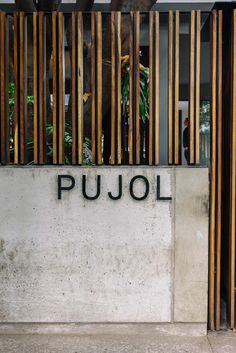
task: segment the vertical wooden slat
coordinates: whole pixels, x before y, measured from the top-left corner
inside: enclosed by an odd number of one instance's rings
[[[115,12],[112,12],[111,15],[111,66],[111,117],[111,156],[110,161],[113,166],[115,163],[115,118],[116,114],[115,103],[116,94],[115,75],[116,68],[115,47]]]
[[[135,91],[135,107],[136,111],[135,113],[136,121],[135,126],[136,132],[135,130],[136,140],[136,164],[140,164],[140,58],[139,54],[140,48],[140,13],[136,11],[135,16],[135,67],[136,76],[135,79],[135,86],[136,84]]]
[[[155,11],[155,120],[154,124],[155,128],[155,165],[159,165],[159,13]]]
[[[130,14],[130,24],[129,45],[129,52],[130,68],[129,89],[130,90],[129,95],[129,103],[130,101],[129,108],[129,129],[128,136],[129,156],[129,164],[133,164],[133,53],[133,18],[134,16],[132,11]]]
[[[236,159],[236,133],[235,135],[236,127],[236,9],[233,12],[233,31],[232,54],[232,106],[231,129],[231,147],[230,170],[230,303],[230,307],[229,311],[230,315],[230,327],[233,329],[235,325],[235,243],[236,221]]]
[[[210,204],[210,242],[209,247],[210,251],[209,276],[209,319],[210,329],[214,331],[215,325],[214,321],[215,313],[215,252],[215,215],[216,193],[216,59],[217,55],[216,48],[216,30],[217,26],[216,17],[216,11],[214,10],[212,14],[211,33],[211,181]]]
[[[78,164],[82,165],[83,161],[83,17],[82,12],[78,12],[78,51],[77,55],[78,61],[78,82],[77,80],[78,88]]]
[[[218,23],[217,54],[217,70],[218,74],[217,89],[217,183],[216,206],[216,330],[220,330],[220,297],[221,293],[220,289],[221,283],[221,223],[222,191],[222,11],[218,11]]]
[[[46,95],[45,85],[46,77],[46,62],[45,57],[46,53],[45,48],[45,18],[43,12],[39,12],[38,16],[39,30],[39,42],[38,51],[39,63],[40,63],[38,67],[39,71],[39,84],[38,88],[39,92],[39,163],[44,165],[46,154],[46,117],[45,113]]]
[[[91,130],[92,156],[92,162],[96,164],[96,75],[95,77],[96,71],[96,28],[95,13],[92,12],[91,15]]]
[[[58,107],[57,86],[57,81],[58,77],[57,70],[58,65],[57,58],[57,13],[53,11],[52,18],[52,73],[53,95],[53,113],[52,111],[53,119],[53,164],[57,164],[58,162],[58,123],[57,125],[58,119]]]
[[[174,160],[175,164],[179,164],[179,11],[176,11],[175,18],[175,84],[174,105],[174,119],[175,123],[174,124],[174,133],[175,137],[174,139],[175,143],[174,152],[175,150],[174,156]]]
[[[1,122],[0,127],[1,125],[1,163],[6,165],[9,161],[9,127],[8,129],[9,124],[8,103],[8,84],[7,71],[8,73],[7,64],[7,40],[8,42],[7,35],[7,17],[5,13],[0,13],[1,36],[0,37],[1,44],[0,59],[0,66],[1,70],[0,74],[1,78]]]
[[[38,98],[38,47],[38,13],[34,11],[33,16],[33,78],[34,110],[34,164],[38,164],[39,160],[38,159],[38,145],[39,147],[38,138],[39,133],[38,128]]]
[[[72,135],[72,164],[75,165],[77,160],[76,155],[76,149],[77,145],[76,136],[76,129],[77,131],[76,124],[76,16],[75,12],[72,12],[71,17],[71,113]]]
[[[169,164],[173,164],[173,120],[172,122],[173,106],[172,102],[173,96],[172,88],[173,82],[173,30],[173,12],[169,10],[168,34],[168,160]]]
[[[96,78],[97,85],[96,90],[97,102],[97,160],[98,164],[102,164],[102,17],[101,12],[97,12],[99,13],[96,13],[96,21],[97,29],[96,38],[97,46],[96,44],[97,58],[97,80]]]
[[[153,109],[154,105],[153,88],[153,66],[154,68],[153,61],[153,54],[154,50],[153,45],[154,22],[153,17],[153,12],[150,12],[149,15],[149,165],[153,165]]]
[[[195,138],[194,130],[195,132],[194,125],[194,109],[195,103],[194,97],[195,85],[194,81],[195,77],[195,11],[193,10],[191,11],[190,20],[190,48],[189,46],[190,52],[190,58],[189,79],[189,163],[192,164],[194,163],[195,155],[194,150],[195,152],[194,143]]]
[[[18,52],[19,42],[18,38],[19,30],[19,24],[18,20],[19,18],[18,13],[14,13],[14,90],[14,97],[15,101],[14,108],[14,164],[18,164],[19,162],[19,114],[18,116],[19,108],[19,78],[18,80],[19,74],[19,63]]]
[[[121,165],[121,159],[122,153],[121,142],[122,130],[121,132],[122,127],[121,112],[121,14],[119,11],[118,13],[116,13],[117,19],[117,23],[116,44],[117,42],[116,58],[117,66],[116,71],[117,91],[117,163]]]
[[[59,95],[58,94],[59,100],[58,104],[59,108],[59,161],[58,159],[59,164],[64,164],[65,158],[64,147],[65,125],[65,108],[64,104],[65,88],[65,74],[64,51],[64,20],[63,13],[59,12],[61,13],[58,13],[58,59],[59,83],[58,87]]]
[[[200,11],[196,11],[196,76],[195,97],[195,164],[199,164],[200,162],[200,55],[201,47],[200,49],[201,41],[201,13]]]
[[[20,40],[19,46],[20,46],[19,50],[20,72],[20,99],[19,112],[20,144],[20,163],[25,165],[26,161],[26,135],[27,113],[27,98],[26,100],[27,94],[27,59],[26,61],[27,55],[27,20],[23,12],[20,12],[19,17],[19,32]]]

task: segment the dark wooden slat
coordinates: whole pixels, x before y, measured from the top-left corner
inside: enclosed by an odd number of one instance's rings
[[[115,12],[112,12],[111,15],[111,154],[110,161],[111,165],[115,165],[115,123],[116,111],[115,107],[116,99],[116,89],[115,78],[116,68],[115,47]]]
[[[216,187],[216,59],[217,55],[216,46],[216,31],[217,27],[216,18],[216,11],[214,10],[212,14],[211,33],[211,180],[210,203],[210,238],[209,243],[210,258],[209,267],[209,319],[210,329],[213,330],[215,329],[215,226],[216,228],[215,221]]]
[[[78,87],[78,164],[82,165],[83,161],[83,17],[82,12],[78,12],[78,52],[77,50],[78,65],[77,70],[78,68],[78,79],[77,83]]]
[[[195,94],[194,96],[195,88],[195,11],[193,10],[191,11],[190,20],[190,44],[189,49],[190,53],[190,60],[189,81],[189,162],[190,164],[194,164],[195,160],[195,152],[194,154],[195,149],[194,140],[195,142],[194,115],[194,106],[195,98],[194,100]]]
[[[200,162],[200,65],[201,43],[201,13],[200,11],[196,11],[196,72],[195,93],[195,164],[199,164]]]
[[[116,13],[117,19],[117,26],[116,41],[117,45],[116,52],[116,59],[117,65],[116,72],[117,92],[117,98],[116,96],[117,102],[117,163],[121,165],[122,155],[122,131],[121,106],[121,14],[122,13],[118,12]]]
[[[20,71],[19,76],[20,74],[20,91],[19,122],[20,132],[19,130],[20,136],[20,163],[25,165],[26,161],[26,137],[27,115],[27,98],[26,100],[27,94],[27,39],[26,41],[27,35],[27,19],[24,14],[25,13],[20,12],[19,17],[19,24],[20,46],[19,51]]]
[[[96,15],[96,38],[97,46],[96,44],[97,58],[97,63],[96,81],[97,85],[96,89],[97,107],[97,158],[97,163],[100,164],[102,163],[102,17],[101,12],[97,12]]]
[[[175,83],[174,104],[174,119],[175,123],[174,124],[174,133],[175,137],[174,139],[175,143],[174,150],[175,151],[174,156],[174,160],[175,164],[179,165],[179,112],[179,11],[176,11],[175,18]]]
[[[173,62],[172,64],[173,56],[173,12],[169,11],[168,35],[168,160],[169,164],[173,164],[173,102],[172,104],[173,96],[173,90],[172,92],[173,86]]]
[[[7,29],[7,17],[5,13],[0,13],[1,28],[0,37],[1,44],[0,59],[0,63],[1,73],[0,71],[1,80],[0,78],[1,84],[1,135],[1,163],[6,165],[9,161],[9,125],[8,102],[8,77],[7,72],[8,74],[7,61],[7,44],[8,40]]]
[[[40,65],[38,66],[40,79],[39,82],[39,119],[39,164],[45,164],[46,154],[46,117],[45,113],[46,95],[45,83],[46,77],[46,62],[45,57],[46,53],[45,48],[45,17],[43,12],[39,12],[38,17],[38,26],[39,24],[38,31],[39,37],[38,42],[39,46],[38,47],[38,56]]]
[[[154,123],[155,129],[155,165],[159,165],[159,12],[155,12],[155,119]]]
[[[59,82],[58,89],[59,93],[58,98],[59,96],[59,103],[58,101],[59,107],[59,161],[58,159],[59,164],[64,164],[65,160],[65,147],[64,143],[65,131],[65,107],[64,103],[65,91],[65,72],[64,49],[64,20],[63,13],[58,13],[58,60]]]
[[[53,164],[57,164],[58,162],[58,107],[57,86],[57,79],[58,81],[57,72],[58,63],[57,58],[57,13],[53,11],[52,16],[52,74],[53,96],[53,113],[52,111],[53,119]]]
[[[77,144],[76,137],[76,129],[77,131],[76,122],[76,16],[75,12],[72,12],[71,17],[71,103],[71,107],[72,139],[72,164],[75,165],[77,161],[76,154],[76,148]]]
[[[220,312],[221,280],[221,223],[222,193],[222,11],[218,11],[218,35],[217,46],[218,44],[217,53],[218,59],[217,66],[218,77],[217,88],[217,183],[216,206],[216,330],[220,330]]]
[[[91,100],[92,98],[91,107],[91,127],[92,131],[91,132],[92,154],[92,161],[95,165],[96,161],[96,24],[95,13],[91,13]]]
[[[153,70],[154,66],[153,61],[153,50],[154,52],[153,43],[154,22],[153,16],[154,18],[154,16],[153,12],[150,12],[149,15],[149,165],[153,165],[153,111],[154,107],[153,86],[153,77],[154,75]]]
[[[38,97],[38,45],[38,13],[34,12],[33,17],[33,82],[34,102],[34,164],[38,164],[39,161],[38,156],[39,158],[38,151],[39,144],[38,137],[39,133],[38,128],[38,104],[39,106]]]
[[[235,322],[235,244],[236,222],[236,140],[235,136],[236,126],[236,9],[233,12],[233,32],[232,55],[232,107],[231,130],[231,148],[230,171],[230,272],[230,304],[229,308],[230,320],[230,327],[234,330]]]
[[[129,103],[130,101],[129,108],[129,129],[128,136],[129,156],[129,165],[133,164],[133,27],[134,15],[132,11],[130,14],[130,25],[129,46],[129,50],[130,68],[129,89],[130,90],[129,95]]]
[[[14,94],[14,98],[15,102],[14,107],[14,164],[18,164],[19,162],[19,88],[19,59],[18,55],[19,39],[18,35],[19,31],[19,23],[18,19],[19,19],[18,13],[14,13],[14,90],[15,88]]]
[[[140,164],[140,57],[139,53],[140,51],[140,16],[139,12],[135,12],[135,19],[134,23],[135,29],[135,71],[136,74],[135,81],[136,88],[135,86],[135,115],[136,121],[135,125],[136,147],[136,164]]]

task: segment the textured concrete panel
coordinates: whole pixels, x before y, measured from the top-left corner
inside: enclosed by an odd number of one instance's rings
[[[208,178],[208,169],[191,168],[187,169],[177,168],[175,171],[176,175],[175,196],[175,246],[174,255],[175,259],[174,280],[174,322],[207,322],[207,301],[208,279],[208,192],[209,187]]]
[[[156,201],[156,175],[161,174],[161,196],[171,196],[171,178],[173,170],[169,168],[70,168],[43,167],[39,168],[0,168],[0,283],[0,322],[171,322],[171,295],[172,285],[171,281],[172,227],[172,201]],[[132,199],[128,191],[130,178],[138,174],[146,176],[150,182],[150,195],[146,200],[138,202]],[[96,173],[102,174],[102,186],[100,198],[94,201],[85,200],[82,196],[81,183],[82,174],[88,175],[88,193],[93,195]],[[57,199],[57,174],[70,174],[75,177],[76,183],[74,190],[63,192],[61,201]],[[108,200],[107,191],[117,192],[117,175],[122,173],[124,181],[123,199],[116,201]],[[143,184],[137,182],[135,189],[137,193],[143,193]]]

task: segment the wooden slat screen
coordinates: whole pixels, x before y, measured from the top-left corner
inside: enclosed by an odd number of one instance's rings
[[[149,157],[148,159],[149,165],[159,165],[159,12],[150,12],[149,17]]]
[[[101,12],[97,13],[93,12],[95,13],[91,13],[91,83],[92,105],[91,109],[92,125],[92,130],[91,134],[92,140],[92,157],[93,163],[98,164],[102,164],[102,17]]]
[[[96,165],[103,164],[103,118],[103,97],[107,93],[103,91],[103,24],[102,13],[94,12],[85,15],[77,12],[66,14],[54,12],[50,15],[41,12],[28,15],[21,13],[14,13],[14,79],[15,85],[14,142],[14,164],[29,162],[26,149],[28,125],[27,89],[27,26],[28,16],[32,16],[33,20],[32,34],[33,64],[34,128],[33,132],[34,164],[65,164],[65,125],[66,121],[65,102],[66,87],[65,58],[66,50],[64,46],[65,35],[64,24],[66,16],[69,18],[70,32],[70,72],[71,130],[72,139],[71,154],[71,165],[83,165],[84,123],[84,99],[91,101],[91,137],[92,163]],[[110,164],[141,164],[158,165],[160,161],[160,130],[159,73],[160,67],[159,52],[160,34],[159,30],[160,14],[156,11],[149,13],[149,121],[144,128],[140,115],[140,59],[141,32],[145,17],[144,13],[133,12],[123,15],[130,20],[129,43],[129,64],[130,68],[129,87],[129,110],[127,126],[125,128],[121,105],[122,73],[121,67],[122,55],[122,41],[121,24],[123,16],[120,12],[110,12],[111,82],[111,97]],[[181,131],[179,123],[180,55],[179,56],[181,12],[170,11],[168,15],[169,19],[168,32],[169,43],[168,52],[168,163],[175,165],[181,164]],[[200,105],[200,46],[201,16],[200,11],[192,11],[190,15],[190,93],[189,97],[190,137],[190,164],[200,163],[199,143]],[[91,18],[91,64],[90,68],[91,92],[84,92],[84,62],[83,15]],[[46,126],[52,119],[52,161],[48,156]],[[7,15],[1,14],[1,34],[1,45],[3,49],[7,39],[7,32],[4,25],[7,21]],[[52,81],[51,88],[51,118],[49,113],[48,68],[48,60],[50,60]],[[1,50],[1,57],[3,70],[1,84],[7,79],[7,71],[4,66],[7,51]],[[1,159],[3,164],[9,161],[9,146],[5,152],[2,146]],[[1,131],[3,136],[1,145],[8,146],[4,141],[4,127]],[[46,39],[46,34],[51,30],[51,40]],[[126,144],[126,133],[122,130],[127,128],[127,147]],[[48,45],[51,45],[51,52],[48,52]],[[7,91],[2,100],[7,99]],[[4,103],[1,107],[4,116]]]
[[[211,330],[218,329],[220,328],[220,301],[221,267],[221,220],[222,198],[222,12],[214,10],[212,14],[211,23],[211,178],[210,201],[210,242],[209,247],[210,251],[209,274],[209,325]]]
[[[4,13],[0,13],[0,85],[1,93],[0,122],[1,132],[0,136],[1,140],[1,164],[5,164],[9,163],[9,122],[8,99],[8,67],[7,69],[8,61],[8,33],[7,18]]]
[[[121,164],[122,158],[122,151],[121,130],[122,126],[121,117],[121,13],[112,12],[111,15],[111,63],[112,67],[111,86],[111,157],[110,161],[111,165],[117,164]],[[116,146],[116,140],[117,142],[117,149]]]
[[[77,164],[82,165],[83,163],[83,16],[81,12],[77,13],[73,12],[71,16],[71,90],[72,110],[71,114],[72,126],[72,164],[75,165]]]
[[[232,109],[231,122],[230,151],[230,210],[229,220],[230,228],[230,262],[229,266],[230,280],[230,294],[229,303],[230,327],[233,329],[235,326],[235,252],[236,220],[236,9],[233,13],[232,40],[232,90],[231,105]]]
[[[44,13],[40,12],[33,14],[33,62],[34,84],[33,82],[34,90],[34,133],[34,162],[40,164],[46,164],[46,23]]]

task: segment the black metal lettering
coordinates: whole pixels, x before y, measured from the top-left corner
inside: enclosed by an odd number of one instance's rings
[[[119,200],[122,196],[122,175],[120,175],[118,176],[119,192],[117,196],[113,196],[111,192],[108,192],[109,199],[110,198],[113,200]]]
[[[132,198],[138,201],[142,201],[142,200],[146,199],[149,193],[149,182],[146,177],[141,175],[137,175],[131,179],[130,186],[130,194]],[[133,186],[134,188],[134,182],[138,179],[140,179],[144,181],[146,188],[144,195],[140,197],[137,197],[134,193]]]
[[[86,192],[86,175],[83,175],[82,186],[82,190],[84,198],[86,198],[88,200],[93,200],[97,199],[100,195],[101,183],[101,177],[99,174],[97,177],[97,191],[95,196],[88,196]]]
[[[163,201],[168,200],[172,200],[172,197],[161,197],[160,194],[160,175],[157,175],[157,200],[165,200]]]
[[[66,190],[68,191],[75,187],[75,181],[74,177],[73,177],[70,175],[58,175],[58,199],[61,200],[62,190]],[[67,179],[71,180],[71,185],[67,186],[62,186],[62,179]]]

